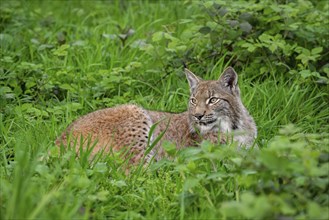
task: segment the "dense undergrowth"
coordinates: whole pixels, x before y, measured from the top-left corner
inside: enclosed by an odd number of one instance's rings
[[[329,219],[329,107],[329,40],[328,1],[161,1],[121,1],[0,1],[0,32],[1,55],[0,78],[0,168],[1,178],[0,201],[1,219],[64,219],[81,218],[150,219],[325,219]],[[164,146],[170,158],[153,163],[147,168],[138,167],[126,177],[122,166],[126,163],[116,155],[101,155],[92,161],[87,161],[88,151],[82,158],[76,158],[72,150],[63,149],[60,153],[53,141],[69,123],[80,115],[98,109],[124,103],[136,103],[148,109],[175,112],[186,111],[188,96],[188,86],[182,71],[183,63],[187,64],[190,69],[203,78],[215,80],[226,66],[233,65],[239,75],[239,83],[243,101],[255,119],[259,132],[257,142],[259,150],[237,151],[235,145],[225,146],[214,146],[204,141],[199,148],[188,148],[178,152],[170,142]]]

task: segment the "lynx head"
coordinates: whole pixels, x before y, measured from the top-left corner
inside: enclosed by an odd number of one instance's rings
[[[243,114],[244,108],[241,101],[239,88],[237,83],[238,77],[236,73],[232,67],[228,67],[221,75],[219,79],[217,80],[206,81],[198,77],[189,70],[185,68],[185,73],[189,83],[190,89],[189,116],[190,125],[192,131],[197,131],[203,134],[212,131],[217,131],[219,130],[225,132],[234,130],[239,128],[240,123],[240,115]]]

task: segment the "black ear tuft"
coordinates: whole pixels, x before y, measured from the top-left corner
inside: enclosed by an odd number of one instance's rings
[[[231,89],[229,90],[234,91],[237,86],[238,78],[238,76],[234,69],[231,67],[227,67],[229,68],[225,69],[221,76],[220,75],[219,81],[221,85],[225,87]]]
[[[184,69],[187,69],[187,65],[183,60],[182,62]]]

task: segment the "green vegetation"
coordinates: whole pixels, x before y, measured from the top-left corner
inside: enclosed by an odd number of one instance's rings
[[[129,219],[329,219],[329,40],[329,6],[327,1],[271,1],[123,1],[0,1],[0,42],[1,46],[0,85],[0,163],[1,184],[0,193],[0,219],[100,219],[104,218]],[[174,112],[182,112],[187,108],[188,86],[181,68],[184,61],[195,73],[206,79],[216,79],[227,65],[231,65],[237,70],[244,103],[254,117],[259,129],[258,145],[261,150],[237,151],[235,146],[214,146],[204,141],[199,148],[188,148],[178,152],[170,142],[164,146],[171,158],[151,163],[148,168],[137,167],[130,175],[126,176],[122,167],[125,162],[116,155],[100,155],[92,161],[87,160],[88,152],[78,159],[71,149],[59,149],[53,144],[56,138],[71,121],[87,112],[124,103],[136,103],[146,108]]]

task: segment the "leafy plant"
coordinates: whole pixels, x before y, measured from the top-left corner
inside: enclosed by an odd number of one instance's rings
[[[328,5],[326,1],[225,1],[215,0],[211,1],[166,1],[154,3],[147,1],[70,1],[2,1],[0,9],[0,161],[0,219],[23,219],[27,218],[60,219],[82,218],[87,219],[113,218],[156,219],[237,219],[328,219],[328,157],[329,131],[328,54]],[[148,109],[177,112],[185,111],[189,95],[187,83],[182,69],[183,63],[198,75],[206,79],[217,79],[224,68],[230,65],[237,69],[243,102],[254,117],[258,127],[257,149],[236,151],[236,145],[216,146],[204,141],[199,147],[177,150],[175,145],[169,142],[162,145],[169,157],[152,163],[146,168],[141,165],[126,175],[124,171],[125,161],[118,152],[101,153],[89,161],[90,151],[81,149],[78,159],[73,149],[56,147],[53,142],[71,121],[87,112],[124,103],[136,103]]]

